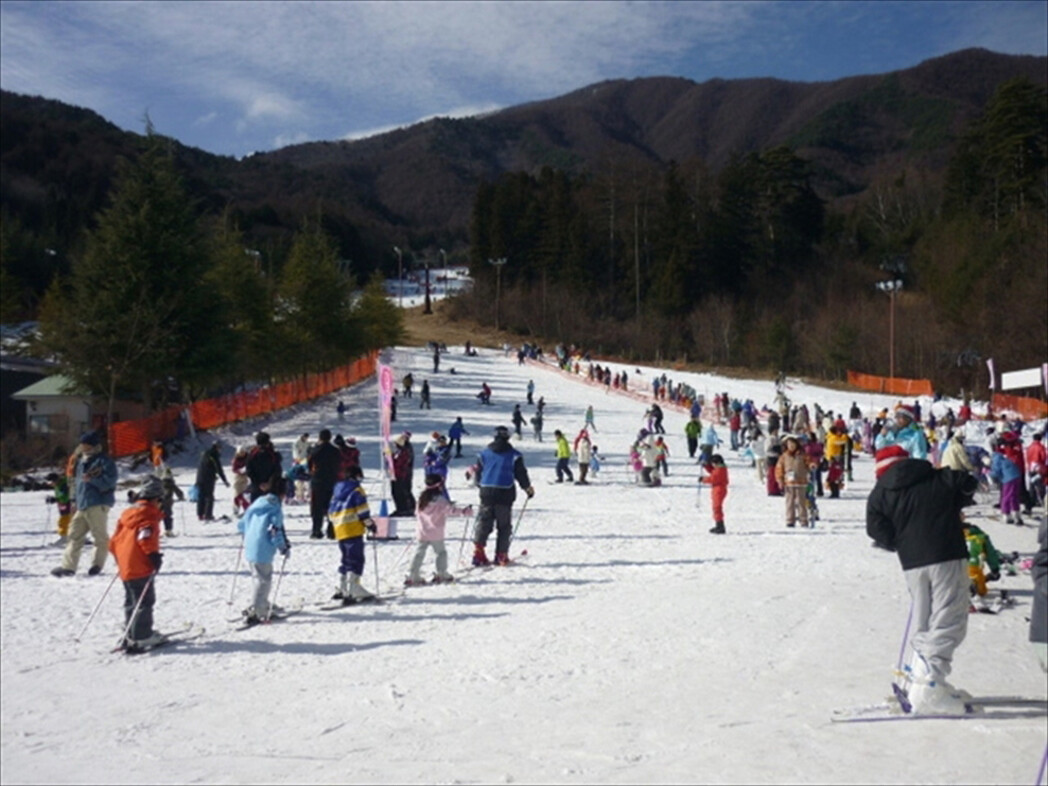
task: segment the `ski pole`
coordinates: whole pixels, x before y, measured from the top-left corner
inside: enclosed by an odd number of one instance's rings
[[[460,545],[460,550],[458,558],[458,564],[462,565],[463,554],[470,524],[470,519],[467,517],[464,531]],[[474,530],[479,519],[484,505],[479,505],[477,513],[472,522]]]
[[[285,572],[286,564],[289,556],[285,554],[282,561],[280,571],[274,591],[264,621],[268,622],[271,619],[273,607],[274,607]]]
[[[375,592],[377,596],[380,592],[379,585],[378,550],[377,543],[377,538],[372,538],[373,548],[373,558],[376,581],[375,587],[376,587]]]
[[[1035,781],[1035,786],[1039,786],[1044,782],[1046,771],[1048,768],[1048,745],[1046,745],[1045,752],[1042,758],[1036,780]]]
[[[121,637],[117,642],[117,646],[121,646],[125,643],[130,632],[138,617],[142,604],[152,585],[156,575],[155,571],[150,575],[149,579],[143,588],[135,605],[131,613],[127,624]]]
[[[81,638],[100,609],[103,602],[111,590],[116,581],[119,576],[119,572],[116,572],[96,605],[82,628],[75,638],[75,642],[80,642]]]
[[[230,594],[226,605],[232,605],[234,601],[235,588],[244,545],[242,541],[238,550],[236,562],[233,574],[233,581],[232,579]]]
[[[525,512],[527,508],[528,503],[532,497],[526,497],[513,530],[511,537],[511,539],[516,537],[517,532],[519,528]]]
[[[905,652],[909,637],[913,617],[914,607],[914,602],[911,597],[911,603],[901,647],[900,648],[896,670],[897,672],[901,672]]]

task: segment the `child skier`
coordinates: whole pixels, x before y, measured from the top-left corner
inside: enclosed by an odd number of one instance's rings
[[[427,583],[421,578],[421,567],[429,547],[433,547],[436,557],[436,572],[432,578],[432,583],[445,583],[454,581],[454,577],[447,571],[448,559],[445,544],[445,530],[447,515],[452,514],[471,515],[473,506],[457,507],[447,499],[444,483],[445,477],[428,473],[425,479],[426,489],[420,494],[416,512],[417,520],[416,537],[418,544],[410,566],[409,575],[403,584],[407,587],[423,585]]]
[[[246,510],[250,503],[248,495],[248,488],[250,484],[246,469],[249,452],[247,445],[242,445],[237,447],[232,463],[231,468],[234,479],[232,484],[234,496],[233,503],[233,516],[238,517]]]
[[[268,493],[254,501],[236,525],[243,538],[244,556],[253,577],[253,596],[251,605],[242,611],[245,624],[252,625],[268,621],[272,615],[281,613],[282,609],[269,603],[269,594],[272,582],[273,558],[277,550],[286,559],[290,554],[290,547],[284,527],[281,503],[287,490],[287,484],[283,477],[278,477],[273,483]]]
[[[65,546],[68,536],[70,522],[72,518],[72,504],[68,479],[65,475],[57,473],[50,473],[46,478],[53,483],[53,495],[47,499],[48,504],[56,504],[58,510],[57,531],[58,539],[50,544],[53,546]]]
[[[988,592],[987,581],[996,581],[1000,579],[1000,556],[987,534],[975,525],[965,521],[964,532],[969,555],[968,564],[968,574],[971,581],[970,593],[973,597],[969,610],[971,612],[987,608],[983,599]],[[985,574],[983,568],[984,564],[990,569],[990,574]]]
[[[365,563],[364,535],[365,531],[375,532],[377,528],[371,517],[366,495],[360,482],[363,476],[362,470],[358,466],[349,468],[346,478],[336,484],[328,512],[341,553],[341,562],[339,567],[340,581],[339,586],[332,599],[342,601],[343,605],[351,605],[358,602],[372,600],[376,597],[362,587],[361,580]]]
[[[124,645],[125,652],[134,654],[159,644],[165,637],[153,630],[153,611],[155,603],[154,579],[162,564],[163,557],[160,551],[160,525],[163,515],[160,503],[164,492],[161,480],[150,475],[136,495],[134,504],[121,515],[108,545],[109,552],[114,556],[125,591],[125,623],[128,627]]]
[[[725,534],[723,503],[728,492],[729,478],[723,457],[719,454],[714,454],[703,468],[707,474],[702,475],[699,480],[700,484],[708,484],[711,488],[712,509],[715,526],[709,530],[714,534]]]
[[[173,523],[173,503],[176,496],[181,501],[185,500],[185,495],[175,482],[171,469],[165,466],[162,472],[162,481],[163,489],[162,506],[164,530],[164,535],[168,537],[175,537]]]
[[[663,438],[660,434],[655,440],[654,447],[656,454],[656,467],[660,472],[662,476],[668,476],[668,465],[667,461],[669,453],[669,450]]]

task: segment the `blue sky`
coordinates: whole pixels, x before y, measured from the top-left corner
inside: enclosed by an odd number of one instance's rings
[[[238,156],[304,141],[357,138],[436,116],[460,117],[557,96],[605,79],[669,75],[693,79],[767,77],[803,81],[820,81],[907,68],[927,59],[972,46],[1004,53],[1045,55],[1048,51],[1048,0],[823,2],[752,0],[748,2],[439,2],[350,2],[150,1],[68,2],[4,0],[0,4],[0,86],[8,90],[51,98],[92,109],[124,129],[142,132],[146,112],[159,132],[212,152]]]

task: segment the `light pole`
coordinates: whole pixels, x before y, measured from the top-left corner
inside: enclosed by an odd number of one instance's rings
[[[425,283],[424,314],[432,314],[430,291],[429,260],[428,254],[424,257],[425,271]]]
[[[508,259],[504,257],[497,259],[489,259],[489,264],[495,265],[497,282],[496,289],[496,314],[495,327],[496,331],[500,330],[500,291],[501,273],[502,267],[507,263]]]
[[[402,252],[400,248],[394,245],[393,249],[398,258],[398,307],[402,307],[402,290],[403,286],[402,277]]]
[[[887,281],[883,281],[879,282],[875,285],[879,290],[888,294],[890,299],[889,353],[890,368],[889,375],[889,380],[894,379],[894,323],[895,303],[896,293],[903,288],[903,282],[898,279]]]
[[[444,249],[440,249],[439,252],[442,257],[443,261],[444,278],[445,282],[444,292],[445,300],[448,295],[448,282],[447,259],[447,254]]]

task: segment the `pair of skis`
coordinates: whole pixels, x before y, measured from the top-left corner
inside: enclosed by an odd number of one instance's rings
[[[186,623],[183,627],[167,633],[162,633],[159,640],[147,646],[138,646],[128,647],[126,643],[121,643],[110,651],[113,653],[122,653],[129,655],[146,654],[167,646],[185,643],[201,638],[206,632],[205,628],[192,623]]]

